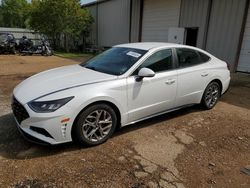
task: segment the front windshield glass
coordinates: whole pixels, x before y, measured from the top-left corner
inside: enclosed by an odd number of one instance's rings
[[[80,65],[86,68],[91,69],[96,71],[114,75],[122,75],[134,65],[147,51],[138,49],[128,48],[118,47],[114,47],[91,59],[85,63],[83,63]]]
[[[7,40],[8,36],[5,34],[0,34],[0,42],[5,42]]]

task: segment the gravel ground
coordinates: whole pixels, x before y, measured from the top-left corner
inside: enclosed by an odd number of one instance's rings
[[[29,143],[22,138],[18,132],[10,108],[10,98],[13,88],[22,80],[40,71],[59,66],[78,63],[89,57],[72,60],[57,57],[23,56],[0,56],[0,187],[122,187],[138,188],[143,187],[192,187],[230,187],[234,188],[241,187],[250,187],[250,176],[241,173],[239,169],[250,166],[250,75],[234,74],[230,90],[222,98],[213,110],[205,111],[196,106],[151,119],[134,125],[123,128],[115,133],[113,137],[99,147],[83,148],[73,143],[49,147],[45,147]]]

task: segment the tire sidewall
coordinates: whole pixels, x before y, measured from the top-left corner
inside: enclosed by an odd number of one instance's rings
[[[209,110],[210,109],[212,109],[217,103],[221,95],[221,88],[219,84],[217,82],[213,81],[214,82],[209,83],[205,90],[205,91],[202,98],[202,104],[205,108]],[[218,98],[214,105],[212,106],[208,106],[205,99],[208,89],[213,85],[217,84],[215,85],[217,85],[219,89],[219,93]]]
[[[81,112],[77,119],[76,123],[73,127],[73,139],[82,145],[89,146],[94,146],[103,143],[109,139],[114,132],[116,128],[117,124],[117,117],[115,112],[109,105],[103,104],[97,104],[92,106],[91,106]],[[84,122],[86,117],[95,110],[105,110],[110,113],[110,114],[112,118],[112,126],[110,131],[106,137],[101,140],[96,142],[92,142],[85,138],[82,131],[82,126]]]

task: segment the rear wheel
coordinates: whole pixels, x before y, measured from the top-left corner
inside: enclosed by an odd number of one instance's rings
[[[216,82],[214,81],[210,83],[205,90],[201,103],[204,108],[207,109],[212,109],[216,104],[217,103],[220,96],[221,90],[220,85]]]
[[[92,106],[91,106],[82,112],[79,116],[73,128],[73,139],[82,145],[93,146],[100,144],[106,141],[113,133],[116,127],[117,123],[117,117],[115,112],[109,105],[103,104],[97,104]]]

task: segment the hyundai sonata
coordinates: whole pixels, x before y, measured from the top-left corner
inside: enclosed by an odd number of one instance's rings
[[[210,54],[198,48],[182,45],[166,43],[132,43],[128,44],[118,45],[91,59],[85,63],[57,68],[37,74],[27,79],[21,83],[14,89],[13,94],[12,109],[20,131],[25,137],[32,141],[40,143],[56,144],[68,142],[74,140],[82,144],[93,146],[102,143],[108,139],[118,126],[121,127],[165,113],[192,105],[197,104],[201,104],[204,108],[209,109],[213,108],[216,104],[219,98],[228,88],[230,81],[230,72],[226,63]]]

